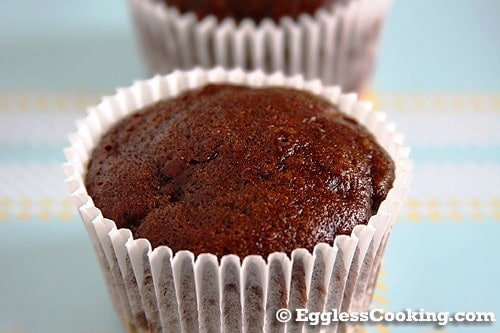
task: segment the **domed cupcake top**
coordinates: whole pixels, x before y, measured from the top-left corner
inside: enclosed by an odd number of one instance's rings
[[[232,253],[242,257],[251,254],[265,255],[277,251],[289,252],[302,247],[311,250],[319,242],[332,243],[337,234],[350,234],[355,225],[367,223],[391,188],[394,177],[393,161],[363,126],[338,111],[328,102],[307,92],[283,88],[254,88],[220,84],[186,92],[175,98],[154,104],[124,118],[109,130],[92,153],[85,181],[88,192],[105,217],[113,219],[119,227],[131,228],[135,238],[147,238],[153,246],[166,245],[175,250],[189,250],[196,254],[207,252],[220,256]]]

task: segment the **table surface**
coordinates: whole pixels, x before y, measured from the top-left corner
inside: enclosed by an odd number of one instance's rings
[[[410,194],[393,229],[375,299],[374,305],[388,310],[423,309],[430,311],[494,311],[500,317],[500,269],[498,264],[500,227],[500,65],[500,26],[497,17],[500,12],[500,2],[495,0],[399,1],[395,4],[387,27],[371,101],[388,112],[388,118],[395,122],[411,147],[415,168]],[[99,97],[144,76],[126,9],[126,2],[121,0],[97,0],[79,1],[33,0],[25,2],[2,0],[0,6],[0,268],[0,333],[57,332],[110,333],[123,331],[113,310],[89,240],[63,185],[63,149],[67,144],[67,134],[74,130],[74,120],[85,116],[85,107],[99,101]],[[437,332],[436,327],[425,325],[396,326],[370,327],[370,332]],[[439,332],[500,332],[500,324],[469,326],[449,325]]]

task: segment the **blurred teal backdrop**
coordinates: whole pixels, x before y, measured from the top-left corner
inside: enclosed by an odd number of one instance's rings
[[[393,229],[373,306],[395,311],[409,308],[433,311],[494,311],[500,317],[500,268],[498,264],[500,229],[500,0],[394,0],[394,6],[385,31],[379,64],[373,84],[377,104],[388,111],[388,118],[396,123],[412,150],[411,157],[415,163],[415,170],[408,198]],[[102,94],[108,94],[145,76],[125,0],[0,0],[0,333],[117,333],[123,331],[109,298],[90,241],[64,186],[62,168],[64,147],[68,145],[67,135],[75,129],[74,121],[84,116],[86,107],[97,102]],[[386,333],[500,333],[499,324],[451,325],[441,330],[431,325],[398,325],[371,327],[369,332]]]
[[[140,57],[136,49],[134,34],[129,18],[125,0],[24,0],[0,0],[0,91],[72,91],[76,90],[112,92],[116,86],[129,85],[133,80],[145,77]],[[491,91],[500,89],[500,25],[498,17],[500,13],[500,1],[496,0],[412,0],[396,0],[384,36],[379,65],[373,85],[378,91],[471,91]]]

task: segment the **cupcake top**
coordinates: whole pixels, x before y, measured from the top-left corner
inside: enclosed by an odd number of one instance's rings
[[[135,238],[147,238],[153,246],[168,245],[173,251],[190,250],[196,255],[207,252],[220,256],[231,253],[241,256],[256,254],[265,256],[276,251],[290,252],[296,248],[312,249],[319,242],[332,243],[337,234],[349,234],[357,224],[366,224],[384,199],[394,180],[394,163],[362,125],[338,111],[326,100],[306,92],[283,88],[256,88],[218,84],[187,92],[173,99],[161,101],[126,117],[113,126],[103,137],[92,153],[85,179],[86,187],[96,206],[102,210],[104,217],[113,219],[119,228],[131,228]]]
[[[251,0],[247,1],[235,0],[162,0],[169,6],[177,7],[181,13],[194,12],[200,20],[209,15],[213,15],[220,20],[230,17],[234,18],[238,22],[246,18],[259,22],[265,18],[269,18],[277,22],[281,17],[290,17],[295,19],[301,14],[314,14],[319,8],[326,8],[332,5],[336,0]]]

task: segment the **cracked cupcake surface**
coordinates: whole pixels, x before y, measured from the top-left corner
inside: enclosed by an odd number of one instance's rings
[[[175,98],[158,102],[122,119],[105,134],[92,153],[85,180],[87,191],[105,217],[114,220],[118,228],[130,228],[136,238],[147,238],[153,246],[168,245],[173,251],[190,250],[196,255],[207,252],[220,256],[232,253],[241,257],[252,254],[267,255],[276,251],[290,252],[298,247],[312,250],[317,243],[324,242],[331,244],[337,234],[349,234],[357,224],[366,224],[384,199],[394,180],[394,164],[390,157],[363,126],[338,111],[327,101],[310,93],[286,88],[255,88],[218,84],[184,93]]]

